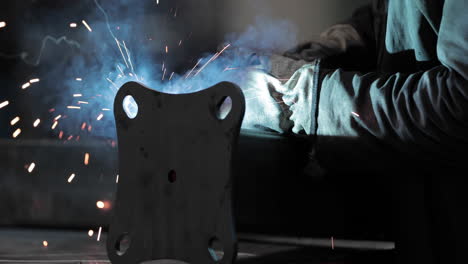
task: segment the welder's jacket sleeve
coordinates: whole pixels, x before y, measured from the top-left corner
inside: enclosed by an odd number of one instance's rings
[[[316,153],[321,164],[329,168],[337,168],[336,164],[347,169],[354,167],[382,168],[390,166],[400,166],[410,159],[412,163],[416,160],[422,161],[438,162],[449,167],[455,164],[465,166],[468,153],[468,1],[462,0],[428,1],[424,0],[413,1],[389,1],[385,35],[368,37],[376,42],[375,60],[376,66],[374,71],[362,72],[329,68],[326,61],[315,70],[319,72],[314,90],[312,115],[316,141]],[[383,44],[379,49],[379,41]]]

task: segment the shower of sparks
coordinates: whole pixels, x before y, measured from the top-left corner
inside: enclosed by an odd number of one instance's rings
[[[77,24],[75,23],[70,23],[69,27],[70,26],[72,28],[76,28],[77,26]]]
[[[89,153],[85,153],[84,160],[84,164],[86,165],[90,164],[89,163],[90,154]]]
[[[19,128],[15,130],[12,136],[14,137],[12,138],[17,138],[21,133],[21,129]]]
[[[42,243],[44,247],[48,247],[48,241],[43,241]]]
[[[34,169],[35,167],[36,166],[34,162],[32,163],[28,166],[28,169],[27,169],[30,174]]]
[[[129,67],[129,66],[125,57],[122,50],[121,45],[117,38],[115,38],[116,43],[121,54],[125,64],[128,69]]]
[[[36,79],[32,79],[29,81],[32,85],[32,83],[36,83],[40,81],[40,79],[38,78],[34,78]]]
[[[165,78],[166,72],[166,68],[165,68],[163,73],[162,80],[166,79]]]
[[[69,182],[67,183],[71,183],[75,177],[75,174],[74,173],[70,175],[67,181]]]
[[[185,79],[189,78],[193,71],[194,71],[201,61],[201,59],[199,59],[197,63],[195,65],[188,73],[185,78]]]
[[[78,81],[82,81],[82,78],[77,78],[74,80]]]
[[[2,28],[6,27],[6,22],[2,21],[0,23],[0,28]]]
[[[20,121],[20,117],[16,116],[18,117],[16,117],[10,121],[10,125],[12,126],[19,122]]]
[[[118,90],[119,88],[113,81],[108,78],[105,79],[109,82],[110,82],[115,89]]]
[[[100,121],[103,117],[104,116],[101,112],[101,114],[99,114],[98,118],[97,116],[97,121]]]
[[[121,74],[119,74],[120,79],[124,74],[125,76],[125,74],[122,69],[118,64],[117,67]]]
[[[126,52],[128,61],[130,65],[130,67],[132,71],[133,73],[134,71],[134,70],[130,55],[130,53],[127,48],[125,41],[122,41],[124,48]]]
[[[94,231],[90,229],[88,232],[88,236],[91,237],[93,236],[94,232]]]
[[[213,61],[217,59],[223,52],[231,46],[231,44],[226,45],[220,52],[219,52],[214,55],[210,59],[206,64],[202,66],[194,76],[196,76],[205,69],[208,65],[209,64]]]
[[[81,107],[77,106],[67,106],[68,109],[81,109]]]
[[[58,121],[62,116],[63,115],[59,115],[55,117],[54,120],[54,121]]]
[[[34,123],[33,122],[33,127],[36,127],[40,124],[41,120],[40,119],[36,119]]]
[[[91,28],[85,20],[82,20],[83,25],[88,29],[88,31],[92,32],[92,29]]]
[[[97,241],[100,241],[101,231],[102,231],[102,227],[99,227],[97,238]]]
[[[96,208],[103,209],[105,206],[104,202],[100,201],[97,201],[96,205],[98,207]]]
[[[52,131],[53,130],[57,127],[58,123],[58,121],[54,121],[53,125],[51,127]]]
[[[73,97],[81,97],[83,95],[81,94],[73,94]]]
[[[23,84],[21,88],[22,88],[23,90],[28,88],[32,85],[30,84],[32,83],[28,82],[24,84]]]
[[[0,109],[3,108],[9,104],[9,101],[5,101],[1,103],[0,104]]]

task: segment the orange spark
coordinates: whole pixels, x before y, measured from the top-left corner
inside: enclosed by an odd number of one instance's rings
[[[18,137],[21,133],[21,129],[19,128],[15,130],[12,136],[14,137],[12,138],[14,138]]]
[[[90,164],[89,163],[90,154],[89,153],[85,153],[84,160],[84,164],[86,165]]]
[[[229,44],[225,46],[221,51],[217,53],[211,58],[210,59],[204,66],[202,66],[194,76],[197,76],[202,70],[203,72],[203,69],[207,67],[207,65],[211,63],[213,61],[217,59],[225,50],[231,46],[231,44]]]
[[[99,227],[97,238],[97,241],[100,241],[101,231],[102,231],[102,227]]]
[[[16,117],[10,121],[10,125],[12,126],[19,122],[20,121],[20,117],[16,116],[18,117]]]
[[[92,32],[92,29],[91,28],[85,20],[82,20],[83,25],[88,29],[88,31]]]
[[[77,106],[67,106],[68,109],[81,109],[81,107]]]
[[[30,84],[32,83],[28,82],[24,84],[23,84],[21,88],[22,88],[23,90],[28,88],[32,85]]]
[[[28,169],[27,169],[30,174],[34,169],[35,167],[36,166],[34,162],[32,162],[28,167]]]
[[[36,127],[40,124],[41,120],[40,119],[36,119],[34,123],[33,124],[34,127]]]
[[[100,201],[97,201],[96,205],[98,207],[96,208],[103,209],[105,206],[104,202]]]
[[[5,101],[1,103],[0,104],[0,109],[8,105],[9,103],[9,101]]]
[[[69,182],[67,183],[71,183],[73,180],[75,176],[74,172],[73,174],[70,175],[67,181]]]

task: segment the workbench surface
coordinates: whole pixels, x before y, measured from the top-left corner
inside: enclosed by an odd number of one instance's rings
[[[41,263],[59,263],[68,264],[72,263],[93,264],[110,263],[107,258],[105,246],[106,234],[102,233],[98,242],[96,229],[90,238],[87,230],[68,230],[62,229],[54,230],[22,228],[0,228],[0,263],[20,263],[24,264]],[[289,245],[281,245],[249,242],[241,240],[239,244],[239,253],[237,263],[246,264],[270,263],[277,264],[318,264],[379,263],[391,263],[392,251],[370,251],[343,249],[333,249],[324,245],[320,247],[301,247]],[[161,264],[165,262],[156,262]]]

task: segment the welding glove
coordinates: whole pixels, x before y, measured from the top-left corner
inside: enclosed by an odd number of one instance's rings
[[[315,64],[306,64],[296,71],[290,79],[286,83],[282,85],[282,89],[280,92],[284,95],[282,97],[284,104],[288,106],[291,113],[290,119],[293,123],[292,132],[296,134],[303,133],[310,135],[314,133],[312,125],[313,117],[312,101],[314,82],[314,78]]]
[[[243,128],[248,129],[274,131],[280,133],[288,133],[292,128],[292,132],[297,134],[303,132],[310,135],[313,132],[311,127],[312,117],[312,93],[314,70],[313,64],[308,64],[304,61],[297,61],[277,55],[272,55],[268,57],[263,56],[259,58],[260,64],[247,70],[242,82],[240,85],[246,98],[246,114],[244,119]]]
[[[239,83],[238,83],[244,94],[246,102],[246,111],[242,127],[244,129],[282,133],[288,132],[293,125],[292,121],[289,120],[290,112],[288,108],[281,100],[283,87],[281,81],[264,71],[256,68],[251,68],[245,71],[244,70],[244,75]]]

